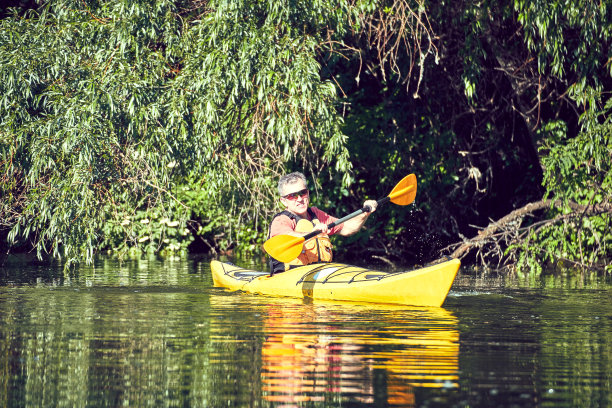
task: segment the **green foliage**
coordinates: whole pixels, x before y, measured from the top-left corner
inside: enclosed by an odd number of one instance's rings
[[[601,76],[593,75],[599,69],[604,68],[612,76],[612,66],[602,56],[606,56],[606,48],[612,35],[612,8],[609,3],[586,0],[538,0],[534,1],[520,0],[514,0],[514,7],[517,13],[517,21],[523,26],[525,42],[529,50],[535,53],[537,57],[539,71],[543,73],[549,71],[555,76],[561,78],[576,78],[582,81],[592,81],[591,86],[599,85]]]
[[[156,4],[117,2],[89,5],[82,2],[51,2],[38,12],[3,20],[0,37],[1,79],[0,115],[2,127],[2,198],[2,210],[11,242],[31,240],[40,254],[47,252],[74,260],[82,254],[90,261],[106,222],[114,216],[105,210],[119,202],[131,207],[143,202],[148,206],[160,200],[170,175],[173,143],[157,124],[162,118],[160,103],[161,87],[168,73],[164,53],[158,43],[171,44],[177,41],[179,19],[163,19],[174,12],[173,3],[161,1]]]
[[[427,4],[427,16],[439,41],[440,64],[427,64],[419,99],[410,100],[400,86],[409,80],[398,75],[380,74],[373,69],[385,65],[370,54],[352,64],[370,68],[360,78],[359,86],[341,81],[341,86],[348,95],[344,133],[351,135],[349,148],[360,185],[352,185],[350,197],[372,197],[373,190],[385,195],[384,187],[403,173],[414,172],[419,175],[419,191],[416,202],[417,211],[385,209],[370,224],[374,248],[370,249],[403,263],[408,252],[411,262],[429,259],[450,239],[457,241],[476,235],[475,225],[483,227],[529,202],[538,201],[550,186],[547,178],[559,171],[547,161],[568,162],[579,160],[568,156],[585,146],[604,160],[610,160],[598,137],[593,136],[590,143],[575,139],[578,117],[576,106],[590,116],[597,112],[596,100],[610,77],[610,61],[606,51],[610,45],[610,7],[605,3],[578,1],[567,2],[514,2],[514,9],[496,1],[436,3]],[[562,250],[547,252],[553,256],[569,254],[568,259],[582,259],[585,265],[593,265],[610,256],[605,213],[588,220],[589,225],[581,230],[587,237],[591,228],[598,231],[583,242],[601,239],[601,243],[582,245],[566,233],[567,224],[553,222],[557,214],[552,211],[531,223],[549,229],[557,241],[538,242],[546,236],[541,234],[522,241],[522,245],[510,247],[506,253],[508,261],[527,254],[522,248],[557,245]],[[538,249],[520,263],[538,269],[549,259]],[[582,195],[593,194],[608,187],[588,182],[579,188]],[[351,65],[340,62],[330,70],[337,72],[348,69],[351,74],[338,77],[347,80],[356,75]],[[331,207],[347,209],[346,198]],[[601,41],[591,49],[591,38],[597,38]],[[546,180],[542,172],[541,160],[545,160]],[[600,202],[582,200],[581,205]],[[561,179],[573,176],[562,172]],[[584,131],[588,130],[588,123],[583,121]]]
[[[333,107],[337,92],[330,80],[322,81],[319,75],[320,66],[315,58],[325,24],[334,24],[334,14],[316,14],[329,6],[325,1],[308,3],[308,13],[280,4],[253,2],[221,2],[216,10],[194,23],[186,33],[182,53],[181,73],[171,85],[171,106],[178,106],[182,100],[188,103],[191,114],[187,120],[190,129],[204,140],[199,155],[206,160],[196,165],[206,181],[225,191],[222,201],[237,200],[224,205],[235,210],[238,219],[251,219],[270,214],[259,209],[272,207],[275,188],[270,176],[284,173],[286,162],[293,162],[295,167],[314,170],[313,163],[334,164],[334,169],[348,176],[350,166],[345,146],[347,137],[339,131],[339,120]],[[178,122],[184,113],[182,108],[168,113]],[[298,14],[303,24],[296,24]]]
[[[332,164],[348,183],[350,165],[333,103],[336,97],[333,83],[321,80],[315,56],[327,28],[342,32],[347,7],[326,1],[310,1],[291,6],[283,3],[248,1],[209,2],[206,10],[193,8],[190,2],[159,0],[154,2],[53,0],[38,11],[3,19],[0,24],[0,106],[2,167],[1,216],[11,244],[31,241],[38,251],[74,261],[83,255],[90,262],[97,247],[124,248],[134,243],[155,249],[185,247],[175,239],[166,219],[184,226],[191,213],[175,191],[199,179],[198,194],[216,197],[211,204],[225,215],[218,227],[252,223],[261,216],[260,206],[271,206],[273,186],[269,176],[284,172],[285,163],[292,161],[305,168],[313,157],[323,169]],[[203,218],[215,218],[215,210],[206,209]]]
[[[608,99],[604,109],[595,114],[593,110],[587,110],[582,118],[583,130],[578,136],[561,143],[558,136],[551,135],[547,140],[547,144],[543,147],[547,152],[543,159],[543,164],[546,169],[544,180],[548,196],[556,203],[561,203],[550,210],[549,218],[551,221],[531,231],[529,238],[521,246],[521,254],[518,267],[529,268],[532,272],[540,273],[545,262],[554,264],[558,262],[586,267],[590,267],[607,264],[612,254],[612,181],[612,99]],[[559,127],[551,123],[551,132]]]
[[[372,96],[365,93],[355,93],[350,113],[345,122],[344,132],[352,135],[349,149],[357,173],[362,175],[358,183],[351,185],[351,193],[346,199],[331,184],[329,188],[341,203],[334,203],[323,208],[334,208],[341,214],[345,214],[361,205],[365,198],[377,199],[388,194],[396,183],[407,174],[414,173],[418,176],[418,193],[414,205],[407,207],[399,207],[389,204],[381,208],[368,222],[369,228],[356,236],[343,240],[343,244],[356,253],[359,248],[371,246],[373,241],[391,248],[382,252],[396,253],[395,247],[410,248],[410,262],[422,262],[435,255],[430,252],[432,246],[424,242],[432,231],[428,229],[430,225],[424,218],[435,218],[453,204],[447,200],[441,201],[437,198],[452,188],[458,177],[457,171],[462,163],[451,152],[456,149],[453,132],[447,129],[439,113],[420,103],[402,101],[398,96],[392,105],[386,100],[370,105],[368,99]],[[434,221],[442,228],[450,228],[451,219],[441,217]],[[399,86],[393,90],[399,94],[404,92]],[[371,249],[380,252],[381,248]],[[400,255],[394,253],[393,258]],[[370,239],[370,245],[365,244]]]
[[[264,2],[256,0],[169,0],[139,1],[51,0],[36,10],[0,19],[0,232],[9,245],[33,245],[40,254],[91,261],[95,250],[181,252],[200,244],[212,250],[257,251],[265,237],[270,216],[277,210],[276,181],[286,171],[302,170],[312,182],[315,204],[340,216],[359,207],[365,198],[380,198],[407,173],[416,173],[420,181],[416,204],[408,209],[387,206],[368,222],[369,229],[345,243],[358,251],[370,239],[377,251],[408,263],[430,260],[444,246],[475,234],[476,229],[545,194],[564,205],[533,221],[532,235],[506,253],[537,270],[541,262],[562,258],[588,265],[599,263],[610,254],[609,212],[592,213],[610,200],[609,107],[603,107],[612,71],[608,53],[612,42],[611,9],[606,2],[515,0],[512,8],[501,2],[435,2],[396,0]],[[569,216],[577,208],[590,208],[582,217]]]
[[[143,210],[136,210],[132,208],[109,208],[105,209],[114,215],[103,226],[101,230],[101,239],[98,246],[101,250],[106,250],[122,257],[127,254],[136,254],[144,252],[151,253],[171,254],[178,253],[186,254],[189,246],[194,240],[193,234],[184,220],[188,218],[189,214],[185,214],[185,208],[168,211],[163,208],[154,207]],[[175,215],[176,219],[171,219],[166,216],[170,213]]]

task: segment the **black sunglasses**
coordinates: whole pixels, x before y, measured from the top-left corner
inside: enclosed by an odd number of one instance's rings
[[[295,200],[299,197],[307,196],[309,194],[309,190],[310,189],[306,188],[305,189],[292,193],[282,196],[283,198],[291,200]]]

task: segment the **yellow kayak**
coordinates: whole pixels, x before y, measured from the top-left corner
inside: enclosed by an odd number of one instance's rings
[[[418,306],[433,306],[438,307],[442,305],[451,287],[460,266],[459,259],[451,259],[415,270],[395,272],[384,272],[338,263],[318,263],[299,267],[271,276],[267,272],[263,272],[242,268],[233,264],[213,260],[210,266],[215,287],[223,287],[233,291],[238,290],[258,294],[299,298],[399,304]]]

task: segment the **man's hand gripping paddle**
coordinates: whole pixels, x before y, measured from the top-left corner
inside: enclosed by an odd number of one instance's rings
[[[303,236],[299,237],[288,235],[278,235],[267,240],[263,245],[266,252],[272,257],[284,263],[289,262],[298,257],[302,250],[303,243],[319,234],[320,230],[315,230]],[[410,174],[402,179],[394,188],[389,195],[376,201],[379,206],[389,201],[395,204],[400,205],[409,205],[414,201],[417,190],[417,182],[415,174]],[[365,212],[371,212],[369,206],[364,207],[326,226],[330,229]]]

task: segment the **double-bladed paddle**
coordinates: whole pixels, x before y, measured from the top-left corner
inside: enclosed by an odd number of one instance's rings
[[[283,263],[289,262],[298,257],[302,250],[303,244],[306,240],[310,239],[321,233],[319,230],[315,230],[303,236],[299,237],[288,235],[278,235],[267,240],[263,245],[266,252],[272,257]],[[387,196],[378,200],[377,205],[379,206],[389,201],[398,205],[409,205],[414,201],[417,190],[417,182],[415,174],[410,174],[402,179]],[[354,212],[327,225],[328,229],[330,229],[365,212],[371,212],[370,206],[366,206]]]

